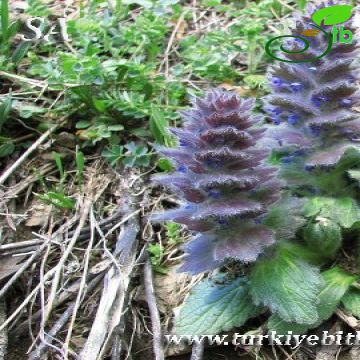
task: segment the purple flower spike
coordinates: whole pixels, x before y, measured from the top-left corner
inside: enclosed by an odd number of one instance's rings
[[[277,61],[270,67],[268,77],[271,83],[271,94],[266,97],[265,108],[270,118],[274,120],[274,125],[279,124],[273,112],[266,109],[280,109],[282,114],[287,114],[287,122],[283,121],[279,127],[271,130],[275,141],[282,138],[282,150],[290,154],[298,148],[305,150],[304,161],[311,168],[328,169],[336,165],[348,149],[354,148],[356,144],[352,139],[360,139],[360,117],[351,109],[359,103],[360,95],[355,81],[359,78],[359,66],[357,62],[359,42],[356,35],[357,29],[354,24],[353,16],[341,25],[354,34],[352,44],[334,43],[329,53],[321,57],[326,49],[327,41],[326,35],[320,32],[316,36],[309,39],[309,48],[301,53],[289,53],[278,50],[278,56],[286,61]],[[332,5],[332,0],[318,0],[309,6],[304,15],[296,15],[291,35],[298,36],[313,22],[311,18],[314,12]],[[321,24],[326,33],[331,33],[333,25]],[[279,86],[279,79],[287,86]]]
[[[274,233],[262,224],[257,224],[255,220],[267,212],[267,207],[279,199],[282,182],[273,180],[277,169],[264,164],[269,152],[259,145],[264,132],[256,125],[263,120],[262,116],[255,116],[250,113],[255,101],[242,99],[232,92],[214,90],[207,93],[205,97],[195,99],[192,109],[184,114],[186,121],[183,129],[174,131],[175,135],[189,141],[193,146],[174,149],[161,148],[160,152],[176,162],[183,161],[188,172],[178,171],[171,174],[154,176],[154,181],[169,187],[182,198],[182,206],[154,216],[153,221],[169,220],[184,224],[196,235],[186,246],[185,250],[187,254],[182,270],[194,274],[215,269],[223,264],[228,259],[235,259],[244,263],[254,261],[263,250],[275,242]]]

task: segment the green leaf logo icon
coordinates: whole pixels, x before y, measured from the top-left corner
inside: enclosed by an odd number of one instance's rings
[[[323,8],[317,11],[312,15],[312,19],[314,23],[320,26],[323,21],[325,25],[333,25],[342,23],[347,21],[351,17],[351,13],[353,8],[351,5],[335,5],[329,7]]]

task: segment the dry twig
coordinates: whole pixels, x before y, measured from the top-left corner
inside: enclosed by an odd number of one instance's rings
[[[113,256],[112,257],[115,262],[105,275],[103,291],[94,321],[89,335],[84,347],[79,356],[79,360],[95,360],[101,358],[107,347],[110,338],[116,329],[121,325],[129,284],[136,262],[137,242],[136,238],[139,231],[139,222],[138,218],[133,216],[129,218],[129,222],[123,228],[118,238]]]
[[[144,267],[144,283],[147,301],[149,309],[151,320],[152,331],[153,339],[153,349],[155,357],[155,360],[164,360],[164,352],[162,342],[162,335],[160,317],[158,309],[156,304],[156,300],[153,282],[152,266],[148,255]]]

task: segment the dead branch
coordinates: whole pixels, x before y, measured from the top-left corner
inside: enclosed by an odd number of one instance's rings
[[[144,284],[146,296],[150,314],[152,328],[153,342],[153,349],[155,357],[155,360],[164,360],[164,353],[162,341],[162,335],[160,317],[159,312],[157,307],[153,281],[152,267],[151,262],[148,255],[144,268]]]
[[[40,360],[41,356],[45,351],[51,344],[59,331],[64,327],[73,313],[76,305],[76,300],[69,304],[66,310],[55,323],[47,334],[46,337],[46,342],[42,342],[29,356],[29,360]],[[89,293],[93,292],[103,278],[103,274],[100,274],[91,280],[85,290],[84,295],[85,297]]]
[[[73,297],[77,294],[81,284],[81,280],[79,280],[67,288],[63,290],[63,291],[56,299],[53,304],[54,309],[55,308],[60,306]],[[19,337],[24,335],[28,331],[29,325],[29,321],[34,322],[38,321],[42,314],[42,310],[40,309],[32,315],[31,318],[27,319],[17,326],[14,330],[14,335]],[[97,285],[103,278],[106,272],[102,272],[95,276],[92,275],[87,278],[87,282],[89,282],[89,287],[95,281]],[[87,294],[90,290],[86,290]]]
[[[113,256],[115,261],[105,276],[103,291],[94,321],[89,335],[84,347],[79,356],[79,360],[94,360],[99,359],[106,349],[108,342],[114,331],[121,323],[123,316],[125,299],[127,295],[128,288],[130,281],[136,262],[137,241],[136,238],[139,231],[139,218],[132,216],[127,224],[123,227],[118,238]]]
[[[360,330],[360,321],[354,317],[345,313],[343,310],[339,309],[336,310],[336,315],[349,326],[355,330]]]
[[[0,360],[4,360],[7,352],[7,347],[8,339],[7,328],[4,328],[0,333]],[[1,299],[0,302],[0,323],[2,323],[5,321],[6,317],[6,310],[5,303],[4,299]]]

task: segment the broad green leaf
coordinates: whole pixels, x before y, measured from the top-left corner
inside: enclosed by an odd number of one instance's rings
[[[337,251],[341,247],[342,239],[341,229],[338,224],[326,218],[322,218],[315,223],[309,223],[304,229],[304,239],[309,246],[312,250],[325,256],[331,258],[336,255]]]
[[[337,267],[335,267],[325,271],[322,275],[325,282],[325,287],[321,291],[319,295],[320,300],[319,309],[319,315],[321,320],[325,320],[329,318],[335,310],[339,303],[342,298],[347,291],[351,284],[356,280],[357,276],[352,275]]]
[[[360,289],[354,288],[353,287],[349,289],[349,290],[344,296],[341,300],[342,303],[345,309],[349,312],[354,316],[358,318],[360,318]]]
[[[312,16],[314,23],[320,26],[323,21],[325,25],[333,25],[342,23],[347,21],[351,17],[352,7],[351,5],[336,5],[332,6],[326,7],[316,11]]]
[[[352,198],[346,197],[335,198],[325,197],[312,197],[304,207],[304,217],[311,217],[318,216],[324,218],[330,219],[337,223],[341,226],[345,228],[351,228],[354,223],[360,220],[360,214],[359,209],[356,203]]]
[[[266,226],[274,230],[276,234],[277,239],[287,240],[293,238],[298,229],[303,226],[306,220],[302,214],[302,208],[304,204],[304,200],[299,198],[291,197],[286,197],[272,206],[269,210],[263,222]]]
[[[258,309],[252,302],[249,292],[248,279],[241,277],[229,282],[219,283],[214,279],[206,279],[195,286],[190,294],[185,301],[176,320],[176,333],[179,335],[203,335],[201,334],[214,335],[242,325],[251,317],[257,315]]]
[[[283,248],[279,250],[273,258],[258,261],[254,267],[251,274],[251,294],[256,305],[262,304],[269,307],[273,313],[277,314],[286,321],[291,322],[296,322],[300,324],[311,324],[318,319],[317,308],[319,288],[321,288],[322,280],[319,272],[317,269]]]
[[[327,258],[322,254],[318,251],[315,251],[305,244],[303,244],[297,243],[293,241],[289,241],[287,242],[283,242],[277,246],[285,249],[291,253],[295,256],[302,259],[306,262],[312,265],[319,266],[323,265],[328,262],[328,258]]]
[[[277,314],[270,316],[267,323],[267,327],[269,330],[269,332],[274,331],[276,331],[277,334],[281,334],[286,335],[289,331],[293,331],[291,332],[296,335],[301,335],[305,333],[309,330],[309,325],[293,323],[294,322],[286,322],[279,317]]]
[[[324,285],[319,294],[319,303],[317,306],[318,319],[312,323],[307,325],[292,323],[294,322],[287,322],[283,320],[277,315],[272,315],[269,320],[268,325],[268,329],[276,331],[280,334],[285,334],[290,330],[297,334],[302,334],[306,332],[310,329],[319,326],[324,321],[328,319],[334,312],[345,294],[352,283],[356,280],[356,276],[350,274],[337,267],[335,267],[322,273],[322,276],[324,280]]]

